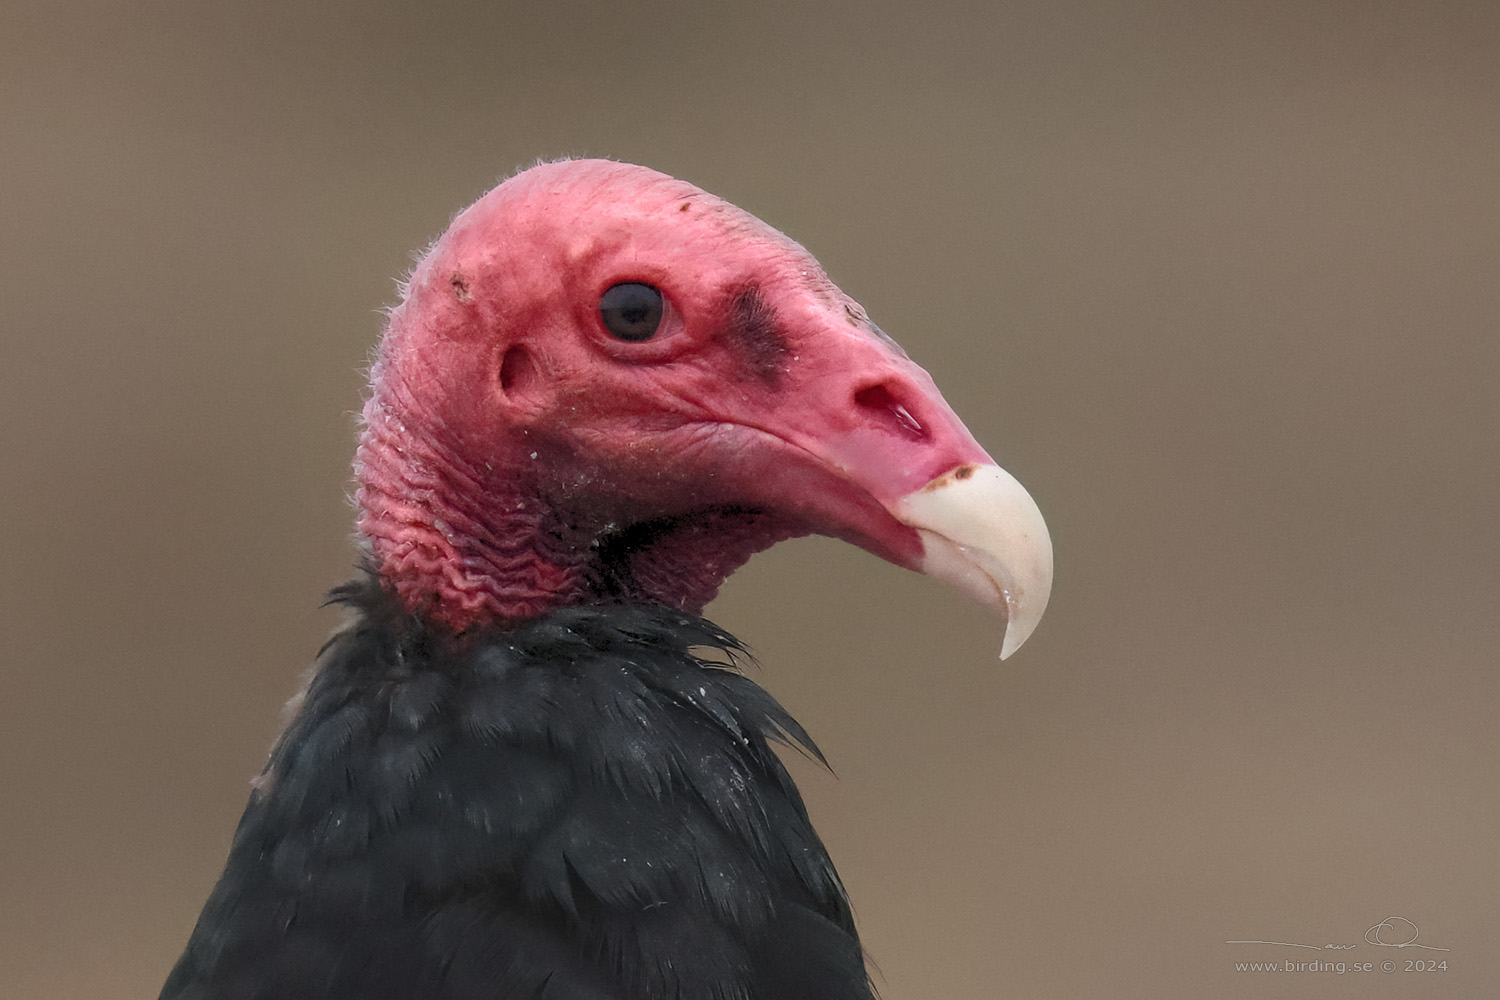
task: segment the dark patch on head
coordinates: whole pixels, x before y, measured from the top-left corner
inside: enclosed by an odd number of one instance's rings
[[[679,212],[685,212],[689,210],[690,206],[690,202],[683,202],[679,208]]]
[[[455,272],[450,277],[450,283],[458,302],[466,304],[471,300],[472,295],[468,281],[461,273]]]
[[[977,468],[974,464],[966,464],[959,467],[953,471],[954,478],[960,481],[965,480],[973,475]]]
[[[759,286],[753,283],[746,283],[731,291],[721,312],[718,335],[743,353],[750,369],[759,378],[768,382],[776,381],[790,349],[774,309],[766,299]]]

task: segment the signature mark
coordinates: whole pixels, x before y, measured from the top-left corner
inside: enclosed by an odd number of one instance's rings
[[[1385,918],[1368,928],[1362,938],[1367,945],[1378,947],[1411,948],[1447,952],[1452,949],[1418,943],[1419,929],[1414,922],[1404,917],[1392,915]],[[1329,943],[1320,946],[1294,942],[1253,939],[1227,940],[1225,944],[1251,944],[1301,948],[1311,950],[1351,950],[1358,947],[1358,943]]]

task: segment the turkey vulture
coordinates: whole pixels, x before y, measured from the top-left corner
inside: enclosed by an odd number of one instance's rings
[[[222,875],[161,995],[170,1000],[522,1000],[852,1000],[874,996],[844,890],[773,745],[792,744],[817,757],[814,743],[774,700],[739,671],[740,644],[698,615],[728,575],[759,549],[810,532],[846,539],[898,565],[940,577],[1005,614],[1004,657],[1035,628],[1051,589],[1052,555],[1046,528],[1032,499],[973,439],[924,372],[835,285],[802,247],[743,211],[688,184],[637,165],[584,160],[540,164],[505,181],[459,215],[413,269],[373,361],[355,466],[359,528],[368,554],[364,575],[332,594],[351,614],[324,647],[250,796]]]

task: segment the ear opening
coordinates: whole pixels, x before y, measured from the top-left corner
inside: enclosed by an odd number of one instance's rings
[[[508,395],[516,395],[523,396],[529,393],[536,380],[537,374],[535,365],[529,351],[524,346],[516,345],[506,350],[501,361],[499,373],[499,384],[502,391]]]

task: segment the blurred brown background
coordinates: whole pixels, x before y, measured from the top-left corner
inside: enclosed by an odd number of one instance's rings
[[[788,230],[929,370],[976,434],[1039,498],[1057,543],[1058,578],[1048,619],[1018,657],[997,663],[998,625],[939,586],[829,541],[801,541],[757,557],[710,611],[759,651],[764,681],[821,740],[839,775],[798,771],[847,883],[888,1000],[1005,997],[1479,997],[1500,991],[1500,736],[1500,516],[1500,7],[1492,3],[1021,3],[526,4],[7,4],[0,44],[0,616],[0,997],[19,999],[154,997],[220,868],[237,816],[300,672],[335,619],[318,601],[353,563],[345,488],[363,362],[410,255],[499,177],[540,157],[586,153],[642,162],[689,179]],[[1236,973],[1237,960],[1449,961],[1437,973]],[[1364,930],[1387,915],[1409,917],[1441,952],[1369,947]],[[1360,946],[1340,953],[1224,943],[1233,938]]]

